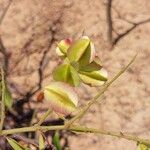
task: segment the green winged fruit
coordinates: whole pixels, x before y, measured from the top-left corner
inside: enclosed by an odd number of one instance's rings
[[[49,85],[45,87],[44,87],[43,91],[44,95],[44,99],[48,101],[49,101],[51,107],[54,112],[61,114],[68,115],[75,111],[77,108],[78,101],[78,97],[72,86],[70,86],[67,84],[63,82],[54,82]]]

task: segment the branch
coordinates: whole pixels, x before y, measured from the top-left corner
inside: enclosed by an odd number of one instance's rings
[[[146,139],[140,138],[136,136],[128,134],[125,134],[121,132],[116,132],[104,130],[94,128],[90,128],[83,126],[71,126],[70,128],[66,128],[66,126],[64,125],[56,125],[54,126],[37,126],[27,127],[12,129],[6,130],[2,130],[2,133],[1,131],[0,135],[7,135],[16,133],[31,132],[35,132],[39,130],[41,130],[43,132],[55,130],[65,130],[78,132],[89,133],[96,133],[100,134],[107,135],[115,137],[122,138],[124,139],[133,141],[145,144],[146,145],[150,146],[150,140]]]
[[[107,14],[106,15],[107,19],[108,27],[107,31],[108,41],[110,45],[111,47],[113,43],[112,44],[113,38],[112,34],[113,28],[112,15],[112,10],[111,12],[112,6],[112,0],[108,0],[107,6],[106,10],[107,8],[106,12]]]
[[[74,126],[69,129],[72,131],[80,132],[89,133],[97,133],[105,135],[109,135],[110,136],[121,138],[132,141],[138,142],[144,144],[148,146],[150,146],[150,140],[137,137],[137,136],[132,135],[123,133],[124,132],[117,132],[104,130],[92,128],[90,128],[83,126]]]
[[[17,128],[13,129],[3,130],[0,132],[0,135],[8,135],[16,133],[21,133],[30,132],[34,132],[40,130],[43,132],[54,130],[61,130],[65,129],[65,126],[63,125],[57,125],[59,126],[55,125],[53,126],[35,126],[29,127]]]
[[[123,33],[118,35],[116,38],[116,39],[113,40],[113,45],[116,45],[121,39],[132,31],[137,27],[140,25],[150,22],[150,17],[149,19],[142,21],[141,21],[137,23],[136,23],[129,21],[125,20],[129,23],[134,25],[128,29]]]
[[[144,24],[145,23],[150,22],[150,18],[143,21],[142,21],[135,23],[129,20],[128,20],[121,16],[118,10],[112,6],[112,1],[114,0],[108,0],[106,12],[107,20],[108,32],[107,30],[108,41],[111,47],[111,48],[118,43],[121,39],[132,31],[137,27],[140,25]],[[124,33],[118,34],[115,30],[113,26],[112,13],[112,9],[114,9],[118,16],[118,18],[123,20],[133,25],[133,26],[126,30]],[[115,39],[113,36],[113,30],[117,35],[117,36]]]
[[[55,36],[56,32],[55,34],[56,31],[51,30],[51,29],[50,27],[49,32],[51,32],[52,36],[51,40],[50,40],[47,48],[43,53],[43,55],[39,64],[38,73],[39,79],[37,87],[37,89],[36,89],[32,92],[30,93],[30,97],[32,97],[37,91],[41,89],[42,85],[43,77],[43,71],[46,66],[44,66],[44,62],[47,55],[49,51],[49,50],[54,42],[55,42]]]

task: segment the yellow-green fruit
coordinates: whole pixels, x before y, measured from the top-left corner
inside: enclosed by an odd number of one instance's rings
[[[107,80],[107,75],[108,77],[107,72],[106,70],[102,68],[101,70],[89,72],[85,72],[81,71],[79,75],[83,83],[87,84],[91,86],[100,86],[104,84]]]
[[[75,92],[73,87],[68,85],[68,84],[61,82],[54,82],[44,88],[43,93],[44,91],[44,96],[45,100],[49,101],[51,107],[53,111],[54,111],[61,114],[68,115],[75,111],[77,107],[78,99],[78,97],[76,93]]]
[[[69,64],[63,64],[59,66],[54,70],[53,75],[53,77],[55,81],[59,81],[69,83],[71,85],[75,86],[79,86],[80,84],[80,79],[78,73],[74,68],[75,67],[73,67]]]
[[[95,54],[95,50],[94,45],[88,37],[84,36],[82,38],[76,41],[72,44],[71,45],[67,51],[67,56],[71,63],[74,62],[78,62],[80,66],[84,66],[90,63],[94,60]]]
[[[63,39],[65,40],[61,40],[57,45],[56,52],[59,56],[63,56],[66,55],[67,51],[70,46],[72,42],[72,40],[70,39]]]

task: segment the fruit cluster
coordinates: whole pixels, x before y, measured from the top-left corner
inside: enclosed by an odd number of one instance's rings
[[[82,38],[74,42],[70,39],[66,39],[59,42],[57,48],[56,47],[56,52],[59,56],[63,58],[63,64],[59,65],[54,71],[53,73],[53,77],[55,81],[49,85],[43,88],[44,99],[48,100],[50,103],[52,109],[56,112],[62,114],[67,115],[71,113],[77,109],[78,97],[75,91],[74,92],[74,88],[78,86],[82,83],[92,86],[100,86],[104,84],[107,80],[107,71],[104,69],[100,60],[96,54],[95,50],[94,45],[88,37],[84,36]]]

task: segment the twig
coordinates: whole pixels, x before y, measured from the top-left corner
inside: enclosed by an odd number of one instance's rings
[[[137,27],[140,25],[150,22],[150,18],[143,21],[139,21],[141,22],[136,23],[129,21],[125,20],[129,23],[134,25],[128,29],[123,33],[118,35],[113,41],[113,45],[116,45],[124,36],[128,34],[132,31]]]
[[[1,71],[2,81],[2,85],[1,83],[2,87],[2,95],[1,108],[1,115],[0,128],[0,132],[3,128],[3,127],[5,116],[5,82],[4,71],[2,67],[1,66]]]
[[[108,27],[107,31],[108,41],[110,45],[111,47],[113,43],[112,44],[113,39],[112,34],[113,28],[112,15],[112,10],[111,12],[112,6],[112,0],[108,0],[107,6],[106,10],[107,9],[106,11],[107,15],[106,13],[107,19]]]
[[[34,91],[30,93],[30,97],[32,97],[37,91],[41,89],[42,85],[43,77],[43,71],[45,67],[44,65],[45,59],[48,53],[50,48],[51,48],[52,45],[55,41],[54,34],[55,36],[55,31],[52,31],[50,27],[49,31],[51,31],[52,35],[53,35],[49,42],[48,46],[44,52],[43,51],[43,55],[40,61],[38,71],[37,69],[38,73],[39,79],[37,87]]]
[[[61,130],[65,129],[65,126],[64,125],[60,125],[60,126],[55,125],[53,126],[35,126],[29,127],[17,128],[13,129],[3,130],[0,132],[0,135],[8,135],[16,133],[33,132],[40,130],[43,132],[49,131],[52,130]]]
[[[137,142],[144,144],[148,146],[150,146],[150,140],[146,139],[139,138],[139,137],[128,134],[126,134],[122,132],[117,132],[104,130],[92,128],[90,128],[83,126],[74,126],[70,128],[70,130],[78,132],[82,132],[86,133],[84,132],[91,133],[98,133],[100,134],[112,136],[125,139]]]
[[[150,146],[150,140],[146,139],[140,138],[136,136],[128,134],[125,134],[121,132],[116,132],[104,130],[94,128],[90,128],[83,126],[71,126],[70,128],[66,128],[66,126],[64,125],[60,125],[56,126],[56,125],[54,126],[37,126],[27,127],[12,129],[6,130],[2,130],[2,133],[1,131],[0,135],[7,135],[16,133],[31,132],[35,132],[39,130],[43,132],[55,130],[66,130],[78,132],[89,133],[97,133],[105,135],[113,136],[115,137],[122,138],[133,141],[145,144],[146,145]]]
[[[121,16],[118,10],[112,6],[112,1],[114,0],[108,0],[106,10],[107,24],[108,28],[107,33],[108,41],[111,47],[111,48],[115,46],[121,39],[132,31],[138,26],[148,22],[150,22],[150,18],[143,21],[142,21],[135,23]],[[113,23],[112,14],[112,10],[113,8],[116,12],[118,16],[118,18],[123,20],[133,25],[133,26],[129,28],[124,32],[120,34],[118,34],[114,28]],[[113,30],[117,35],[117,36],[115,39],[113,36]]]

